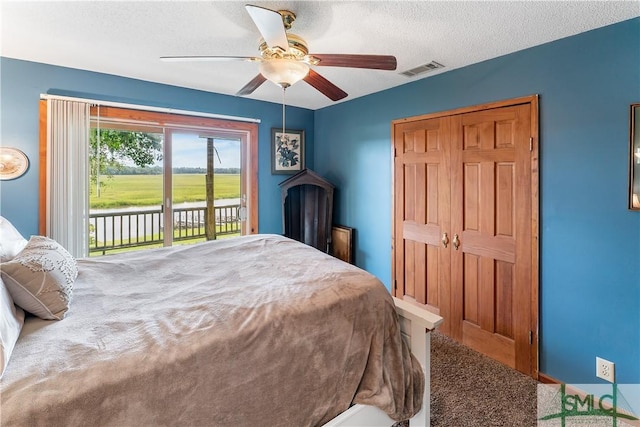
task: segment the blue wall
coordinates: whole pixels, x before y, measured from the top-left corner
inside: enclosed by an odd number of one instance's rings
[[[391,162],[390,121],[395,119],[540,93],[540,191],[541,233],[540,322],[541,332],[540,371],[568,383],[594,383],[595,355],[615,361],[618,383],[640,383],[640,213],[627,210],[629,104],[640,101],[640,19],[635,19],[460,69],[451,71],[399,87],[316,111],[288,108],[287,127],[306,129],[308,165],[337,185],[335,222],[356,228],[356,263],[381,278],[389,286],[391,274]],[[279,183],[284,177],[270,175],[270,128],[280,126],[280,105],[221,95],[59,67],[0,58],[1,144],[21,148],[33,162],[28,174],[14,181],[4,181],[1,186],[1,210],[25,235],[37,233],[38,147],[38,95],[49,92],[206,112],[260,118],[260,232],[281,232]]]
[[[1,145],[22,149],[30,160],[30,168],[24,176],[12,181],[3,181],[0,187],[0,207],[2,215],[9,219],[23,235],[38,234],[38,173],[39,169],[38,148],[39,133],[38,116],[38,102],[41,94],[47,93],[162,107],[260,119],[259,130],[259,231],[265,233],[282,233],[280,191],[278,184],[288,176],[271,175],[270,150],[271,127],[282,127],[282,105],[147,82],[110,75],[5,58],[0,58],[0,129]],[[305,130],[307,167],[313,167],[313,111],[306,109],[287,107],[287,128]]]
[[[396,88],[316,111],[315,118],[315,169],[338,186],[336,222],[357,228],[357,264],[378,276],[389,286],[391,277],[391,120],[533,94],[540,94],[540,233],[541,237],[540,318],[540,371],[570,384],[599,382],[595,377],[595,357],[599,356],[615,362],[618,383],[640,383],[640,212],[628,211],[629,105],[640,100],[640,19],[635,19],[410,83]]]

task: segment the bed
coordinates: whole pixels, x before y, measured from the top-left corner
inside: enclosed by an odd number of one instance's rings
[[[45,320],[28,315],[0,383],[0,420],[2,425],[91,426],[187,426],[391,426],[394,422],[411,418],[411,426],[429,425],[429,332],[443,320],[404,301],[394,299],[374,276],[315,249],[279,235],[254,235],[203,243],[77,260],[78,275],[73,284],[73,296],[62,320]]]

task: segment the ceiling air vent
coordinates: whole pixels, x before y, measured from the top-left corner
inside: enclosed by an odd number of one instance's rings
[[[443,68],[445,66],[435,61],[433,61],[428,63],[400,73],[402,75],[409,77],[413,77],[417,75],[429,72],[439,68]]]

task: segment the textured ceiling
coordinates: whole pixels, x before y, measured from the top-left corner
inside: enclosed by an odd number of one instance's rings
[[[640,15],[640,2],[634,1],[358,1],[263,1],[250,3],[272,9],[288,9],[298,15],[291,31],[307,40],[311,53],[377,54],[396,55],[399,69],[388,71],[327,67],[314,67],[317,72],[350,94],[344,101],[551,41],[635,17]],[[244,7],[245,2],[233,1],[1,1],[1,56],[106,73],[213,92],[233,95],[258,73],[257,64],[246,62],[167,63],[159,60],[160,56],[185,55],[217,55],[256,56],[260,35]],[[321,108],[334,103],[303,81],[287,89],[287,104],[313,109]],[[267,81],[248,98],[282,103],[282,90]],[[435,60],[446,67],[411,79],[398,73]]]

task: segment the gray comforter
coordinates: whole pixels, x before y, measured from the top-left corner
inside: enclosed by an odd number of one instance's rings
[[[357,402],[378,406],[396,420],[407,419],[420,409],[424,382],[422,370],[401,339],[393,301],[384,286],[372,275],[302,244],[277,235],[258,235],[170,248],[78,260],[79,272],[70,309],[63,321],[46,321],[34,318],[27,320],[0,385],[1,425],[80,426],[319,426]]]

